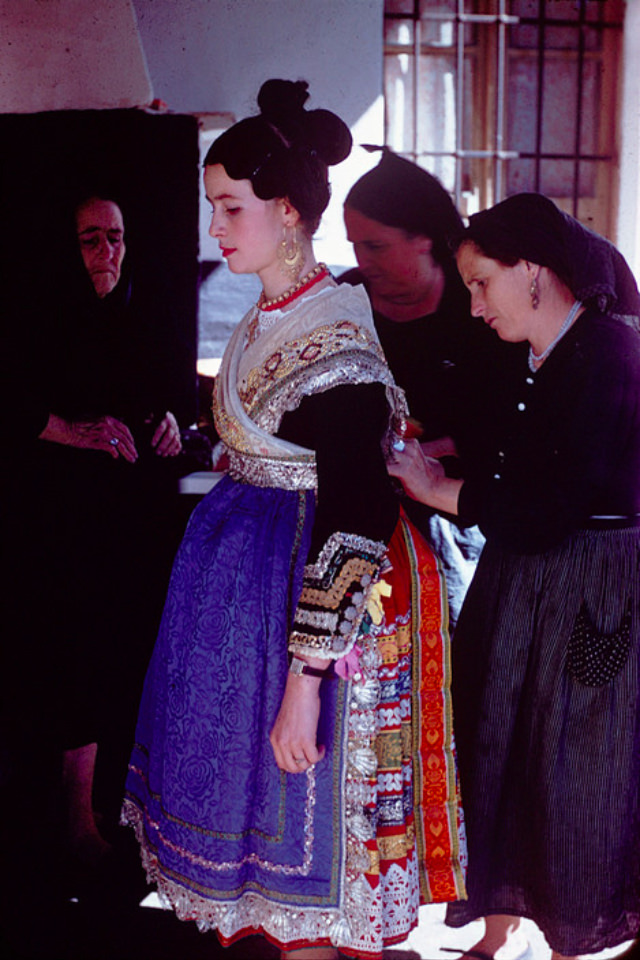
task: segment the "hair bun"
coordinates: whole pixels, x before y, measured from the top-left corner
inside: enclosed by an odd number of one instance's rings
[[[307,81],[302,80],[294,81],[271,79],[262,84],[257,100],[262,117],[277,129],[292,147],[307,148],[315,152],[326,165],[333,165],[339,163],[349,154],[352,144],[352,138],[349,129],[337,115],[328,110],[320,109],[306,111],[304,106],[309,97]]]
[[[284,136],[288,140],[295,138],[299,131],[304,115],[304,105],[308,98],[308,83],[302,80],[292,81],[277,79],[270,79],[263,84],[258,94],[257,101],[263,118],[275,126]]]
[[[349,154],[353,142],[349,129],[337,115],[327,110],[318,109],[306,111],[304,106],[309,96],[307,82],[270,79],[262,85],[257,98],[261,113],[239,121],[214,140],[205,157],[204,167],[221,164],[232,180],[250,180],[255,195],[261,200],[287,198],[299,214],[304,229],[310,237],[317,227],[330,199],[328,166],[338,163]]]
[[[316,151],[325,164],[332,165],[339,163],[349,155],[352,145],[352,137],[348,127],[336,114],[324,109],[317,109],[305,113],[301,137],[310,148]]]

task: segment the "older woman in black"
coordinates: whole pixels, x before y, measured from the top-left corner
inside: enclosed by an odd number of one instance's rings
[[[475,949],[492,957],[525,916],[536,921],[557,957],[593,953],[634,938],[640,926],[640,816],[640,365],[639,302],[636,284],[619,252],[537,194],[517,195],[472,218],[457,253],[458,267],[472,297],[472,309],[506,341],[528,341],[530,346],[491,472],[463,482],[446,478],[437,461],[426,459],[416,444],[408,444],[390,468],[416,499],[477,521],[488,539],[460,617],[453,654],[454,704],[462,786],[469,832],[469,901],[451,906],[447,922],[456,927],[485,916],[486,933]]]
[[[14,451],[12,513],[8,538],[13,580],[8,606],[8,630],[15,640],[2,654],[3,682],[0,724],[17,770],[25,763],[42,772],[43,761],[33,759],[36,752],[56,763],[62,757],[66,840],[72,869],[94,867],[112,850],[103,835],[116,833],[119,775],[135,719],[132,714],[161,609],[161,601],[174,547],[170,508],[173,503],[181,441],[179,425],[174,414],[176,394],[165,375],[166,365],[158,340],[159,310],[149,317],[136,300],[125,245],[125,220],[120,206],[108,195],[89,195],[59,222],[59,249],[50,252],[41,283],[22,297],[15,323],[20,339],[8,378],[8,402],[15,415],[9,429]],[[57,786],[57,770],[48,778],[42,773],[36,788],[27,787],[25,774],[16,774],[15,801],[23,806],[25,793],[38,799],[37,822],[44,823],[48,788]],[[101,825],[93,813],[97,745],[101,745],[98,772]]]

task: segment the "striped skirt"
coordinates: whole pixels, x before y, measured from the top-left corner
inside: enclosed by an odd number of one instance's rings
[[[462,611],[453,646],[453,698],[463,802],[467,821],[469,857],[468,901],[449,906],[446,923],[457,927],[488,914],[509,914],[534,919],[553,949],[565,955],[597,952],[637,937],[640,922],[640,528],[579,531],[561,545],[541,555],[514,555],[487,543]]]

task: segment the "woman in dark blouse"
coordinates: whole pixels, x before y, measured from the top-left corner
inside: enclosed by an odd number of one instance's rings
[[[397,384],[405,391],[411,418],[412,433],[421,440],[425,454],[441,457],[449,476],[466,476],[469,465],[482,457],[497,423],[510,357],[518,348],[502,343],[487,330],[479,318],[470,318],[469,295],[458,273],[449,239],[461,231],[463,223],[447,191],[435,176],[385,147],[379,163],[352,186],[344,203],[344,218],[348,237],[359,265],[342,276],[339,282],[364,285],[371,301],[375,326],[385,357]],[[454,630],[458,614],[484,541],[476,525],[464,527],[422,504],[407,499],[403,506],[437,554],[445,573],[450,629]]]
[[[416,499],[479,523],[487,542],[461,614],[453,654],[453,690],[462,787],[469,837],[469,901],[450,906],[447,922],[456,927],[485,916],[487,929],[475,950],[491,957],[516,932],[521,916],[535,920],[557,957],[598,952],[635,938],[640,926],[639,870],[640,695],[640,305],[634,279],[616,248],[562,213],[545,197],[524,193],[472,217],[457,252],[458,267],[472,298],[472,309],[505,341],[530,343],[490,471],[461,481],[447,478],[437,461],[425,458],[415,442],[407,445],[390,469]]]

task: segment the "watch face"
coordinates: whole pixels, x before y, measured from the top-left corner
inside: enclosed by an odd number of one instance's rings
[[[292,674],[298,675],[302,675],[304,667],[304,662],[300,659],[293,657],[289,669]]]

